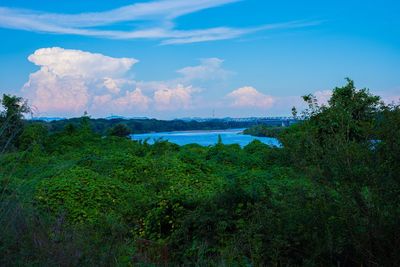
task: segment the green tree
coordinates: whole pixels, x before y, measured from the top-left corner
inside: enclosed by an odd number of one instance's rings
[[[124,137],[129,136],[127,135],[131,134],[131,131],[126,124],[118,123],[120,124],[117,124],[109,130],[109,135],[113,136]]]
[[[366,89],[356,89],[353,81],[347,78],[347,85],[335,88],[327,105],[319,105],[315,97],[311,95],[303,97],[310,107],[303,113],[304,121],[291,128],[280,137],[291,165],[295,166],[316,182],[334,189],[343,199],[339,220],[345,222],[343,228],[347,233],[346,243],[352,246],[354,250],[349,256],[353,261],[368,266],[376,265],[388,266],[397,260],[394,254],[381,257],[389,248],[384,245],[388,242],[399,245],[399,239],[393,237],[393,231],[396,227],[394,222],[400,213],[398,193],[400,189],[398,175],[399,168],[398,158],[398,124],[400,116],[397,107],[390,108],[385,107],[378,96],[374,96]]]
[[[316,171],[320,171],[329,170],[337,174],[349,169],[354,170],[351,159],[355,158],[357,153],[368,148],[375,134],[374,129],[376,121],[382,109],[382,104],[379,97],[369,93],[368,89],[356,89],[352,80],[347,79],[347,84],[342,87],[338,87],[333,90],[332,96],[327,105],[319,105],[317,99],[312,95],[303,96],[303,99],[308,103],[308,107],[303,113],[303,122],[289,129],[282,137],[283,144],[291,154],[292,159],[294,164],[301,165],[309,169],[311,163]],[[330,172],[330,175],[319,173],[326,177],[332,177]],[[349,172],[345,175],[348,176]]]
[[[295,106],[293,106],[291,110],[291,111],[293,118],[293,119],[297,119],[297,110]]]
[[[84,113],[82,117],[80,119],[81,131],[84,133],[88,134],[92,133],[91,123],[90,120],[90,116],[89,116],[87,111],[84,111]]]
[[[11,149],[15,148],[18,138],[23,131],[24,123],[23,119],[25,114],[31,112],[26,100],[20,97],[4,94],[0,102],[4,110],[0,114],[0,152],[4,152]]]

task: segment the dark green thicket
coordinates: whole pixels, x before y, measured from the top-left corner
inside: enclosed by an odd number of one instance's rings
[[[335,88],[328,105],[320,106],[312,95],[304,97],[310,107],[302,115],[302,122],[283,129],[278,135],[284,147],[274,149],[256,140],[242,149],[237,145],[225,145],[221,142],[208,148],[195,145],[178,146],[162,140],[152,145],[118,137],[126,134],[102,136],[94,133],[89,118],[85,116],[56,133],[49,133],[43,123],[24,126],[13,148],[0,155],[0,266],[7,266],[222,266],[400,266],[400,257],[397,252],[400,245],[399,229],[400,207],[400,108],[394,105],[386,106],[366,90],[357,90],[350,79],[345,87]]]
[[[367,265],[377,264],[390,266],[399,264],[399,257],[395,255],[393,248],[400,246],[400,236],[392,231],[398,226],[400,215],[400,197],[399,149],[400,115],[398,106],[384,106],[380,101],[379,97],[371,95],[366,89],[357,90],[349,79],[347,85],[343,87],[334,89],[328,106],[318,106],[312,96],[303,97],[309,104],[309,108],[303,115],[306,121],[291,128],[281,138],[290,164],[302,170],[308,177],[337,191],[346,202],[346,213],[339,215],[348,223],[343,230],[347,232],[347,246],[353,249],[346,251],[356,263]]]
[[[264,125],[260,124],[262,125],[256,125],[249,128],[243,131],[244,134],[261,137],[272,137],[277,138],[285,129],[285,127],[271,126]]]
[[[23,120],[23,115],[30,112],[30,110],[26,102],[22,98],[14,96],[4,94],[0,102],[3,110],[0,114],[0,154],[14,149],[17,147],[17,141],[23,130],[24,123]]]
[[[130,133],[131,135],[131,130],[129,129],[127,125],[119,123],[120,124],[117,124],[113,127],[110,129],[108,134],[112,136],[125,137],[127,137]]]

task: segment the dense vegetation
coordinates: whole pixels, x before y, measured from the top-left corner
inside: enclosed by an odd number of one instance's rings
[[[150,145],[111,135],[104,137],[91,131],[89,118],[83,116],[77,126],[68,125],[61,132],[50,134],[42,124],[16,125],[22,132],[14,135],[13,144],[0,157],[1,204],[0,209],[0,265],[77,266],[152,266],[156,265],[171,266],[399,266],[400,170],[400,107],[393,105],[385,106],[365,89],[357,90],[349,79],[347,86],[334,89],[328,106],[319,106],[313,96],[304,96],[310,107],[302,114],[302,122],[287,128],[279,135],[283,148],[271,148],[255,140],[244,148],[220,143],[209,147],[194,145],[179,146],[163,141]],[[3,128],[8,115],[2,112],[1,119]],[[14,105],[24,106],[20,99],[14,99]]]
[[[255,125],[248,128],[243,131],[244,134],[261,137],[270,137],[279,138],[279,137],[285,129],[285,127],[283,126],[270,126],[262,124],[258,124],[260,125]]]

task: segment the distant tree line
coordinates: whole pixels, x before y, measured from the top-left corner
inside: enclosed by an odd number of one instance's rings
[[[94,132],[106,136],[109,130],[117,125],[125,125],[131,134],[136,134],[154,132],[182,131],[193,130],[215,130],[235,128],[247,128],[258,123],[257,121],[226,121],[219,119],[212,120],[201,122],[196,121],[172,120],[142,119],[94,119],[90,118],[90,126]],[[73,127],[78,127],[80,124],[81,118],[72,118],[70,119],[60,120],[48,122],[42,121],[27,121],[28,124],[35,124],[39,123],[46,126],[50,132],[62,132],[66,126],[69,125]]]

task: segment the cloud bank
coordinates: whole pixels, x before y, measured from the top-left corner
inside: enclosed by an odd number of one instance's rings
[[[125,115],[130,115],[151,110],[168,111],[193,108],[193,98],[203,90],[195,85],[197,81],[213,81],[226,78],[230,72],[222,68],[222,60],[216,58],[202,59],[199,65],[182,68],[176,72],[181,76],[174,79],[162,81],[139,81],[132,79],[131,71],[133,66],[139,61],[133,58],[115,58],[96,53],[54,47],[39,49],[29,56],[28,60],[38,66],[39,70],[30,75],[22,90],[34,108],[37,114],[70,115],[79,116],[85,111],[102,116],[114,113]]]

